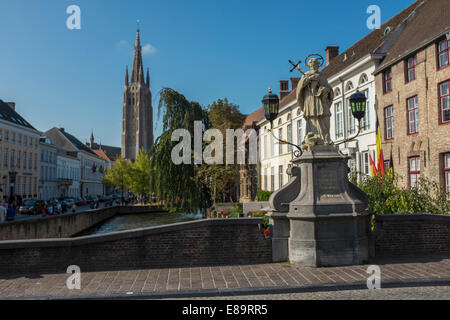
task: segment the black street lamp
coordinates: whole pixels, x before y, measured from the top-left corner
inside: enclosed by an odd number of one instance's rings
[[[358,137],[362,130],[361,123],[362,118],[365,116],[367,99],[365,95],[358,90],[357,91],[357,92],[350,96],[349,100],[352,114],[354,118],[358,120],[358,130],[357,134],[353,137],[341,142],[336,145],[338,145],[349,142],[353,140],[357,137]]]
[[[262,101],[264,108],[264,113],[265,117],[271,124],[271,128],[272,130],[272,126],[273,120],[275,120],[279,112],[279,99],[277,95],[273,93],[272,94],[271,88],[269,88],[269,92],[264,96]]]
[[[269,132],[271,133],[273,138],[277,140],[281,144],[285,144],[290,145],[298,149],[294,151],[294,156],[298,158],[302,155],[303,152],[299,146],[284,140],[277,138],[274,134],[272,129],[273,127],[273,121],[277,118],[279,111],[279,99],[276,94],[272,93],[271,88],[269,88],[269,92],[263,97],[262,101],[264,109],[264,113],[265,117],[271,124]]]

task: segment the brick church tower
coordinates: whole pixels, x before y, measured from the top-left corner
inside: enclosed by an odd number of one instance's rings
[[[149,70],[147,69],[146,79],[144,81],[144,72],[140,40],[140,30],[137,31],[131,78],[129,78],[128,67],[126,69],[123,109],[122,130],[122,157],[131,160],[135,160],[139,152],[142,147],[149,152],[153,144],[153,119],[152,96],[150,89],[150,81]]]

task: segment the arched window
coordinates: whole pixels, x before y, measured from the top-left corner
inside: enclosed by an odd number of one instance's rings
[[[347,81],[346,90],[347,91],[349,91],[353,89],[354,87],[352,82],[350,80],[348,83]]]
[[[334,96],[337,97],[339,97],[341,94],[341,90],[338,88],[336,88],[334,92]]]
[[[280,119],[279,118],[278,125],[282,125],[282,120]]]
[[[291,120],[291,115],[290,112],[287,116],[287,121]]]
[[[363,73],[360,78],[359,84],[363,84],[367,82],[368,82],[368,78],[367,74]]]
[[[297,110],[297,116],[300,116],[301,115],[301,111],[299,107]]]

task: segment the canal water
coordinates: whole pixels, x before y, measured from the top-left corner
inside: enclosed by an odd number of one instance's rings
[[[196,214],[174,213],[162,212],[160,213],[155,213],[133,214],[117,216],[112,218],[100,225],[84,232],[83,235],[101,234],[119,231],[142,228],[157,226],[202,219],[204,217],[200,212]]]

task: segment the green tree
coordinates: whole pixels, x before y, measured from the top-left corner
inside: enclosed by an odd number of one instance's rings
[[[150,192],[150,187],[151,167],[149,154],[147,152],[144,148],[141,148],[137,158],[129,167],[129,178],[130,188],[135,194],[142,195],[148,195]]]
[[[113,168],[105,170],[107,171],[103,179],[104,183],[112,187],[119,187],[123,194],[129,187],[129,183],[130,179],[129,174],[129,170],[130,166],[128,161],[119,156],[114,163]]]
[[[158,108],[158,118],[162,117],[162,132],[161,136],[157,138],[153,146],[150,161],[150,190],[154,191],[159,201],[163,200],[165,209],[170,211],[189,212],[195,212],[200,209],[205,209],[210,206],[208,190],[203,186],[198,177],[198,166],[193,163],[193,154],[191,151],[191,164],[186,164],[176,165],[172,162],[171,155],[172,149],[178,142],[171,142],[171,137],[174,130],[179,129],[187,129],[191,134],[192,139],[191,144],[193,146],[194,128],[194,121],[202,121],[205,128],[209,123],[207,112],[196,102],[190,102],[181,94],[172,89],[166,88],[160,92],[160,100]]]
[[[205,164],[201,166],[199,174],[204,185],[209,189],[214,201],[225,201],[231,197],[235,187],[239,182],[239,165],[221,164],[209,165]],[[223,137],[223,154],[225,159],[226,151],[226,129],[238,129],[242,127],[246,117],[239,110],[239,106],[231,103],[225,98],[224,100],[219,99],[207,107],[210,124],[212,128],[220,130]],[[234,148],[235,152],[234,157],[236,157],[236,148]]]

